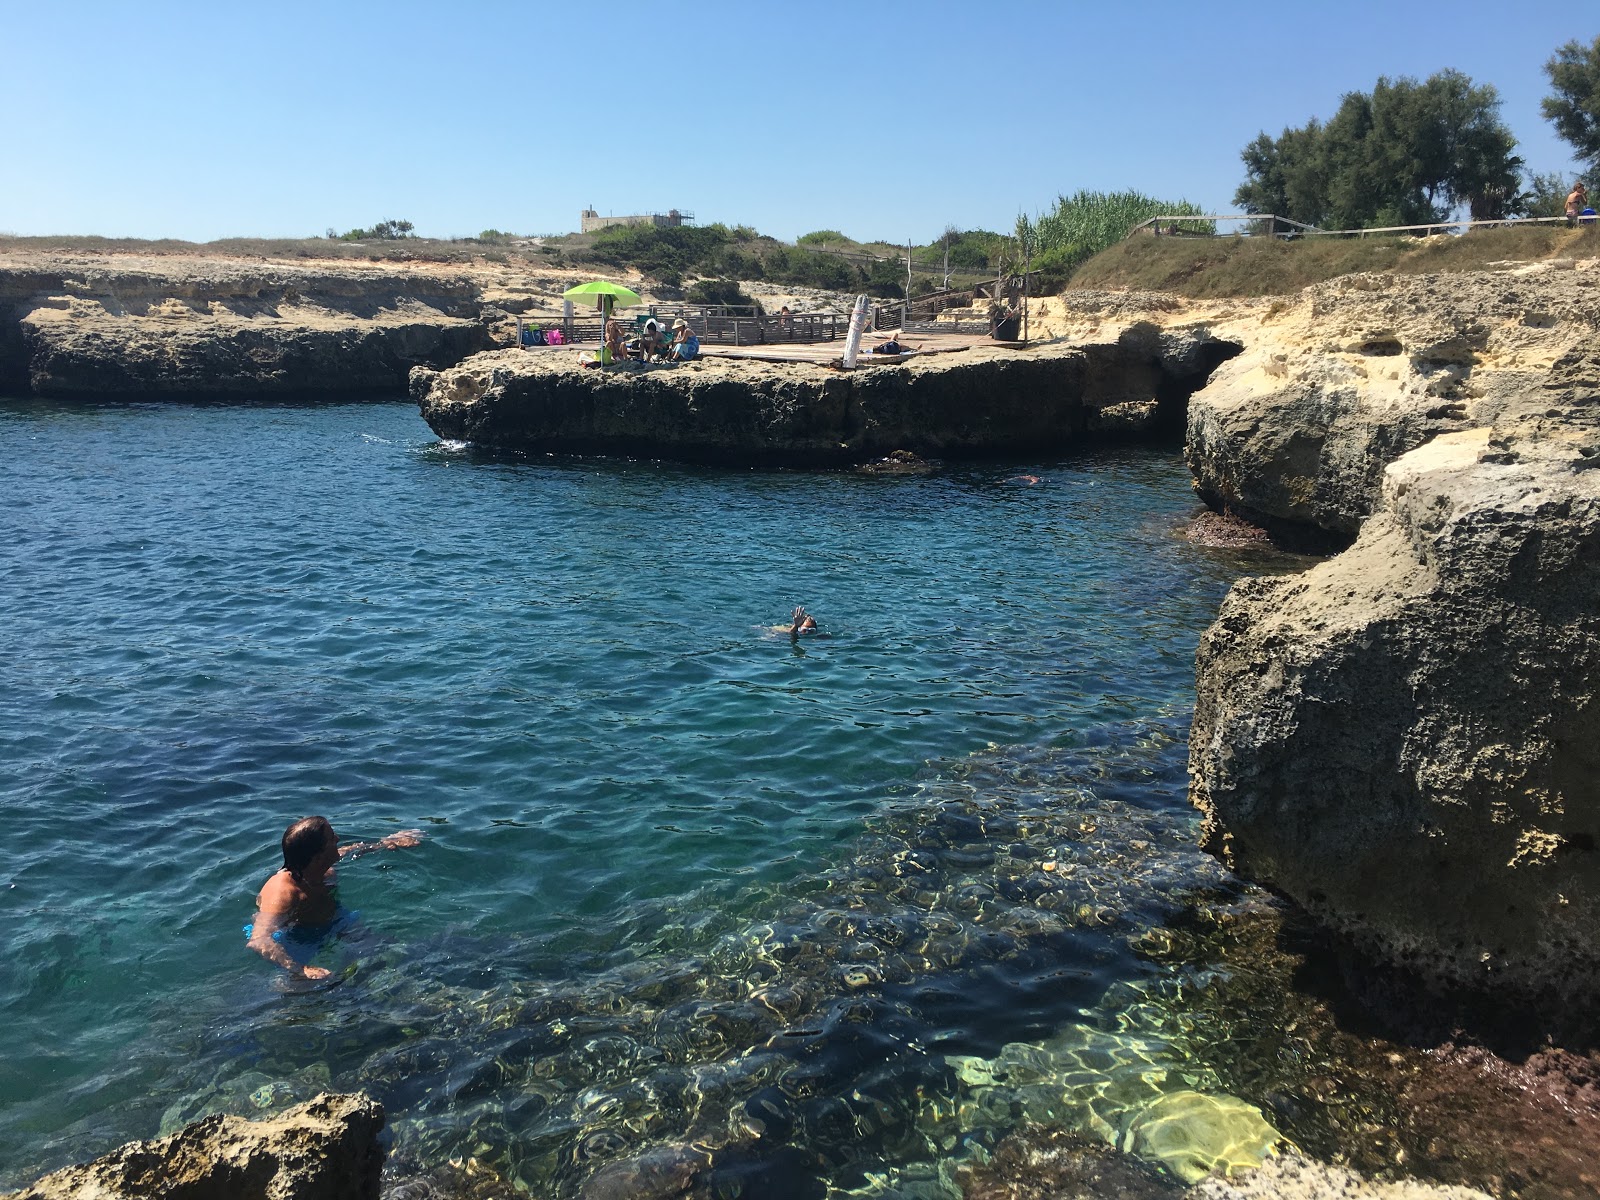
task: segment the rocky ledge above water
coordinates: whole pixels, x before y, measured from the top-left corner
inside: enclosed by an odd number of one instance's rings
[[[528,451],[633,455],[716,463],[823,466],[862,463],[900,450],[937,458],[1045,453],[1092,435],[1153,436],[1180,428],[1185,399],[1236,346],[1213,339],[1203,326],[1164,331],[1140,322],[1106,343],[1018,349],[989,346],[842,371],[819,365],[710,357],[680,365],[621,364],[585,370],[571,352],[500,351],[481,354],[450,370],[413,370],[410,388],[427,423],[442,437]]]
[[[1279,889],[1353,944],[1437,988],[1485,993],[1578,1017],[1600,997],[1600,473],[1600,352],[1594,344],[1598,271],[1475,276],[1322,285],[1304,294],[1306,342],[1293,351],[1274,351],[1271,329],[1192,403],[1189,452],[1203,494],[1357,536],[1350,549],[1300,575],[1245,581],[1233,589],[1200,649],[1191,759],[1192,797],[1206,817],[1206,839],[1243,874]]]
[[[0,255],[0,391],[67,397],[209,396],[262,397],[312,393],[399,392],[412,366],[451,364],[491,344],[490,334],[480,318],[479,286],[468,276],[435,269],[411,270],[365,264],[321,265],[173,257],[146,260],[93,255]]]
[[[1337,278],[1274,304],[1237,334],[1247,350],[1222,368],[1190,405],[1186,455],[1200,494],[1209,503],[1290,537],[1324,544],[1347,545],[1377,506],[1387,464],[1440,435],[1488,425],[1541,389],[1553,363],[1600,336],[1600,261],[1433,276],[1359,275]]]
[[[224,1115],[209,1116],[164,1139],[128,1144],[93,1162],[56,1171],[18,1192],[5,1194],[0,1200],[152,1200],[163,1196],[188,1200],[378,1200],[384,1153],[377,1139],[385,1121],[382,1105],[362,1095],[325,1094],[256,1123]]]

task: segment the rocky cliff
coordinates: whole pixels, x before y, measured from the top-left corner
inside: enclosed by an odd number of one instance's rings
[[[1044,453],[1095,433],[1156,435],[1166,424],[1181,427],[1183,404],[1217,362],[1238,350],[1199,327],[1167,333],[1139,322],[1104,344],[1025,351],[997,347],[921,357],[844,373],[821,365],[714,359],[672,366],[625,364],[584,370],[572,353],[506,351],[481,354],[448,371],[414,370],[410,387],[425,419],[440,436],[494,446],[554,452],[646,455],[687,461],[811,465],[855,463],[900,450],[941,457]]]
[[[1374,509],[1387,464],[1439,435],[1487,425],[1531,391],[1537,391],[1554,361],[1600,333],[1600,268],[1569,263],[1495,272],[1433,276],[1355,275],[1308,288],[1295,300],[1273,305],[1243,339],[1248,349],[1222,369],[1190,406],[1186,455],[1201,496],[1214,508],[1230,510],[1279,533],[1337,545],[1348,544]]]
[[[12,254],[0,259],[0,391],[58,396],[228,395],[241,396],[401,390],[411,366],[452,364],[491,343],[479,313],[479,288],[465,275],[353,263],[325,266],[204,259]]]
[[[1203,495],[1259,513],[1356,538],[1351,548],[1301,575],[1245,581],[1232,590],[1199,652],[1197,708],[1191,743],[1192,797],[1205,816],[1205,838],[1242,873],[1280,889],[1352,942],[1432,983],[1571,1006],[1600,999],[1600,575],[1600,350],[1595,346],[1599,269],[1342,282],[1309,289],[1295,308],[1306,320],[1272,325],[1191,404],[1189,456]]]
[[[384,1153],[377,1139],[384,1125],[383,1107],[365,1096],[326,1094],[258,1123],[220,1115],[205,1118],[164,1139],[128,1144],[93,1162],[60,1170],[0,1200],[211,1200],[378,1200]]]

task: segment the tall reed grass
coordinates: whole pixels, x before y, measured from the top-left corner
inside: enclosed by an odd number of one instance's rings
[[[1135,191],[1107,192],[1080,190],[1070,196],[1059,196],[1054,208],[1032,222],[1040,256],[1056,259],[1067,257],[1080,261],[1122,240],[1136,224],[1156,216],[1200,215],[1203,210],[1186,201],[1165,201]],[[1213,222],[1181,222],[1184,232],[1214,232]]]

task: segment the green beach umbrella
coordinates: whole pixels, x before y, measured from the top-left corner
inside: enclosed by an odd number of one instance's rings
[[[593,299],[597,306],[608,312],[619,304],[624,306],[642,304],[641,296],[623,285],[604,280],[597,280],[571,287],[562,293],[564,299],[581,302]]]

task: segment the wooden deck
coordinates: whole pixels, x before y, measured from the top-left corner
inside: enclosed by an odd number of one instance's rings
[[[795,344],[742,347],[702,344],[701,355],[707,357],[774,362],[804,362],[825,364],[841,358],[844,351],[844,339],[809,345]],[[995,342],[985,334],[916,334],[905,337],[906,344],[916,347],[916,354],[893,356],[880,356],[869,353],[870,346],[884,341],[888,334],[875,333],[863,338],[863,350],[858,357],[858,367],[901,361],[920,355],[959,352],[978,346],[1004,344]]]
[[[842,359],[846,340],[843,334],[849,318],[827,317],[830,322],[837,322],[839,336],[816,341],[774,341],[743,345],[708,340],[702,334],[700,355],[707,358],[736,359],[776,363],[794,362],[825,365]],[[1019,344],[995,342],[986,332],[973,332],[968,323],[966,327],[932,331],[907,330],[902,340],[914,349],[913,353],[894,356],[873,355],[869,348],[886,340],[893,331],[872,331],[864,335],[857,366],[898,362],[921,355],[960,352],[976,346]],[[523,351],[533,353],[596,353],[602,327],[597,319],[569,322],[566,328],[580,340],[558,346],[522,345]],[[518,323],[519,335],[522,325],[561,325],[560,319],[541,321],[536,317],[524,316]],[[632,333],[632,321],[624,326]]]

